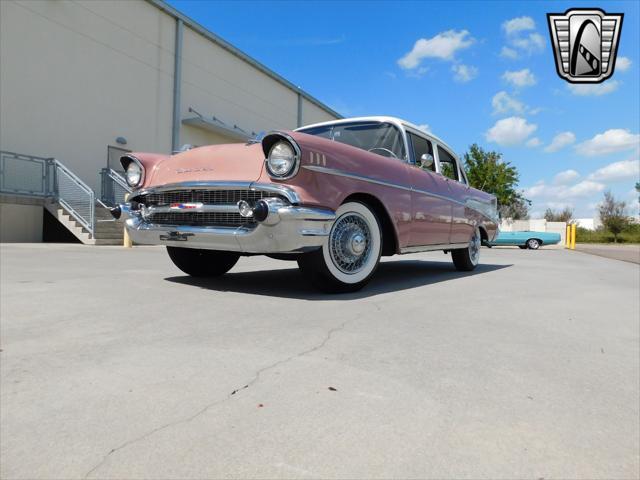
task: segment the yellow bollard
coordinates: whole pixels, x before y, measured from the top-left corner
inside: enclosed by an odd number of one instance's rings
[[[132,241],[127,231],[126,227],[124,227],[123,240],[123,247],[126,248],[132,248]],[[125,202],[128,200],[128,193],[127,195],[126,193],[124,198]]]
[[[570,247],[571,227],[569,224],[566,226],[565,239],[565,246],[568,250]]]
[[[569,247],[573,250],[575,249],[576,239],[576,224],[572,224],[571,227],[571,247]]]

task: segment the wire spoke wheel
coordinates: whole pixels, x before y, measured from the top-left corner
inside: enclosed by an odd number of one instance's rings
[[[341,205],[336,212],[336,218],[329,234],[326,242],[321,249],[301,255],[298,259],[298,263],[301,269],[317,287],[326,292],[351,292],[359,290],[370,280],[378,265],[382,250],[382,231],[376,215],[368,205],[354,201]]]
[[[482,238],[480,229],[476,227],[471,237],[467,248],[452,250],[452,260],[457,270],[464,271],[470,271],[475,269],[479,262]]]
[[[469,247],[469,256],[471,261],[473,265],[477,265],[479,261],[480,254],[481,240],[480,234],[478,229],[475,229],[474,234],[470,242]]]
[[[339,218],[335,223],[329,238],[329,246],[331,259],[336,267],[345,274],[353,274],[359,272],[366,263],[371,251],[371,232],[365,219],[359,213],[348,213]]]

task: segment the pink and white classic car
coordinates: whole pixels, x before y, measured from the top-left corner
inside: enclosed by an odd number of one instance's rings
[[[459,160],[450,147],[436,137],[407,122],[391,117],[365,117],[339,120],[307,126],[291,131],[272,131],[260,140],[247,143],[205,146],[172,155],[133,153],[120,158],[129,184],[134,189],[127,203],[114,208],[114,216],[124,216],[130,239],[139,244],[166,245],[170,258],[180,270],[192,276],[219,276],[229,271],[241,256],[261,254],[280,259],[296,260],[303,273],[320,289],[330,292],[357,291],[368,282],[376,270],[381,256],[438,250],[450,251],[457,270],[470,271],[478,265],[481,243],[493,241],[497,231],[496,197],[470,187]]]

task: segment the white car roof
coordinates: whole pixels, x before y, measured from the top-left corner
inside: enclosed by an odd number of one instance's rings
[[[365,116],[363,117],[354,117],[335,120],[306,125],[298,128],[294,131],[315,127],[334,125],[357,122],[384,122],[393,124],[401,129],[405,129],[408,127],[426,137],[434,140],[442,146],[446,147],[449,151],[455,155],[455,151],[444,141],[430,132],[426,132],[414,124],[399,118],[390,116]]]

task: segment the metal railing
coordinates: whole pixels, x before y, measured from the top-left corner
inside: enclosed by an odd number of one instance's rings
[[[83,181],[67,168],[56,160],[54,166],[56,190],[56,197],[58,201],[74,218],[78,222],[84,227],[93,235],[95,227],[95,195],[92,189],[86,185]]]
[[[125,201],[125,196],[133,190],[128,186],[124,177],[112,169],[108,168],[103,168],[100,173],[101,179],[101,202],[107,205],[114,206]]]
[[[44,198],[54,196],[54,177],[51,172],[54,159],[20,154],[12,152],[0,151],[0,192],[15,195]]]
[[[93,236],[95,231],[95,195],[92,189],[70,170],[56,159],[39,157],[4,151],[0,151],[0,193],[41,198],[52,198],[65,208],[74,219],[79,223]]]

